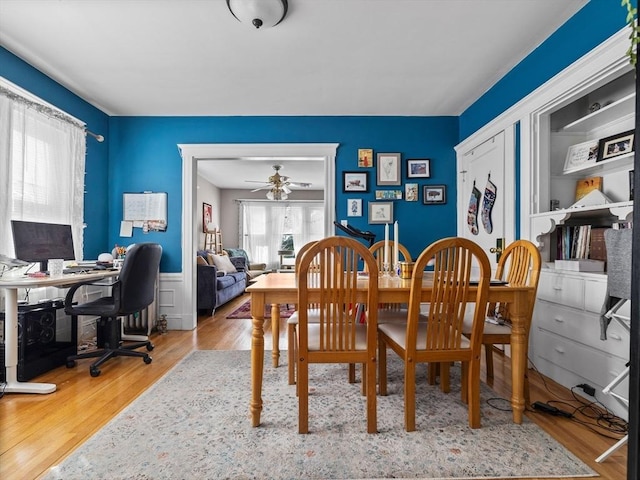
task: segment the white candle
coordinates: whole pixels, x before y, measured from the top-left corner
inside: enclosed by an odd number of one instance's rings
[[[383,259],[385,264],[388,264],[389,260],[389,223],[385,224],[385,234],[384,255],[384,259]]]
[[[395,221],[394,226],[394,267],[399,264],[399,246],[398,227],[398,223],[399,222]]]

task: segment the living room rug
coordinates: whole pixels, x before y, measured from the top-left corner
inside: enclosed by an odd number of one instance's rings
[[[248,300],[237,309],[227,316],[226,318],[231,319],[251,319],[251,302],[252,301]],[[295,310],[295,306],[292,304],[280,304],[280,318],[289,318]],[[265,318],[271,318],[271,306],[265,306]]]
[[[443,394],[438,388],[421,381],[417,389],[417,431],[408,433],[403,429],[402,362],[389,355],[389,396],[378,398],[378,434],[366,434],[365,398],[360,393],[360,384],[348,384],[345,365],[312,365],[310,371],[310,434],[297,434],[297,399],[294,386],[287,385],[287,367],[271,368],[270,351],[266,352],[264,372],[262,426],[255,428],[250,427],[250,351],[194,351],[127,407],[102,429],[46,475],[47,479],[376,479],[388,478],[463,479],[592,476],[598,475],[527,418],[521,426],[511,422],[511,412],[492,407],[487,401],[505,408],[509,403],[498,398],[484,383],[482,389],[482,428],[473,430],[468,427],[466,406],[460,401],[459,368],[451,368],[451,393]],[[418,378],[426,379],[426,369],[420,368]]]

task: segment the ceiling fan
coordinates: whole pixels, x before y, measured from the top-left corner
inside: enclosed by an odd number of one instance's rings
[[[274,175],[269,176],[267,182],[246,180],[244,181],[251,183],[261,183],[265,184],[251,191],[254,192],[264,190],[269,190],[266,197],[272,200],[286,200],[291,192],[290,187],[307,188],[311,186],[311,183],[296,182],[290,181],[290,178],[279,173],[283,166],[277,164],[272,167],[275,171]]]

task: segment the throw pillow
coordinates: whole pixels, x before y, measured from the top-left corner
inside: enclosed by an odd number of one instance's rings
[[[214,265],[221,271],[225,272],[226,274],[233,273],[237,272],[237,270],[233,264],[230,260],[228,256],[224,255],[212,255],[213,257]]]

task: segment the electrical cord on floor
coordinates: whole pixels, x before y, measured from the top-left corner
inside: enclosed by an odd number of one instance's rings
[[[587,384],[580,384],[570,388],[572,398],[564,398],[549,389],[544,376],[537,369],[533,363],[529,360],[532,366],[532,370],[538,374],[547,392],[558,399],[545,402],[535,402],[531,407],[527,406],[526,410],[530,412],[551,414],[557,416],[562,416],[588,428],[595,433],[606,438],[618,440],[628,433],[628,424],[625,420],[617,416],[595,397],[595,388]],[[575,392],[578,388],[588,395],[593,397],[595,401],[587,401]],[[592,421],[583,420],[577,414]]]

